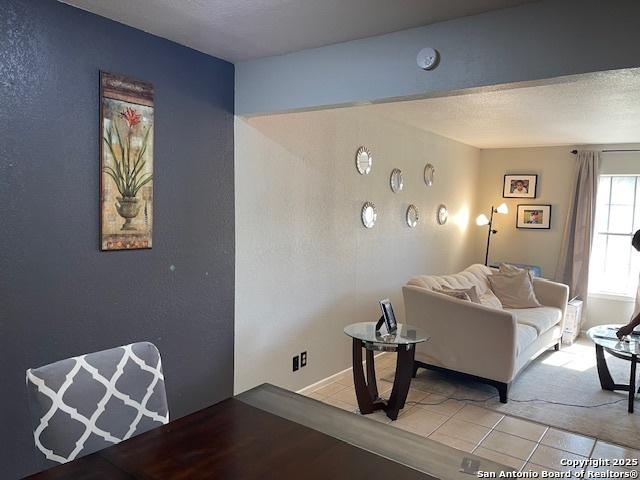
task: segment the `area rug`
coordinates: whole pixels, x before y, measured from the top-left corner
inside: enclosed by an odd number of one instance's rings
[[[634,448],[640,446],[640,400],[636,405],[636,414],[627,413],[628,392],[609,392],[601,389],[597,372],[594,346],[587,339],[581,339],[571,346],[563,348],[560,352],[550,351],[544,353],[529,365],[512,384],[507,405],[499,403],[496,388],[443,373],[420,369],[416,378],[412,382],[412,388],[439,394],[450,398],[577,433]],[[629,384],[630,363],[607,355],[607,362],[615,382]]]

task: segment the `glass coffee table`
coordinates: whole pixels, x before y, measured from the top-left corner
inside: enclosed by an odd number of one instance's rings
[[[350,325],[344,329],[345,334],[353,338],[353,369],[354,385],[360,413],[369,414],[382,409],[390,419],[396,420],[400,410],[404,407],[412,376],[416,344],[428,341],[429,337],[417,328],[403,324],[398,324],[395,334],[387,334],[384,326],[381,331],[376,331],[376,322],[364,322]],[[388,401],[380,398],[378,394],[375,371],[374,356],[374,351],[389,352],[397,352],[396,370],[391,395]],[[366,380],[363,366],[362,347],[366,352]]]
[[[634,403],[636,391],[636,375],[638,359],[640,355],[640,338],[633,336],[629,342],[621,341],[616,337],[616,331],[623,325],[603,325],[590,328],[586,334],[595,343],[598,374],[602,389],[612,391],[629,391],[629,396],[628,409],[629,413],[634,413]],[[608,368],[604,354],[605,351],[613,356],[630,362],[631,366],[630,379],[629,384],[616,384],[613,379]]]

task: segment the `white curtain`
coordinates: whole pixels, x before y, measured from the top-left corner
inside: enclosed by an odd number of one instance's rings
[[[563,237],[561,250],[556,271],[556,280],[569,285],[572,297],[579,296],[582,300],[586,300],[588,292],[589,264],[594,232],[597,190],[599,181],[600,165],[600,153],[595,151],[578,151],[577,156],[576,175]]]

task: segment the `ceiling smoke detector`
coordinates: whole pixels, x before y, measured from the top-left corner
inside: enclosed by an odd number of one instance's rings
[[[432,70],[437,67],[439,62],[440,58],[439,52],[433,48],[428,47],[423,49],[418,53],[417,58],[417,64],[421,69],[426,70]]]

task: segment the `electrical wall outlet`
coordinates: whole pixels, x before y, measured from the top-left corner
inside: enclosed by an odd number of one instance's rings
[[[293,372],[299,370],[299,355],[298,357],[297,355],[293,357]]]
[[[300,354],[300,365],[301,367],[305,367],[307,364],[307,352],[305,351]]]

